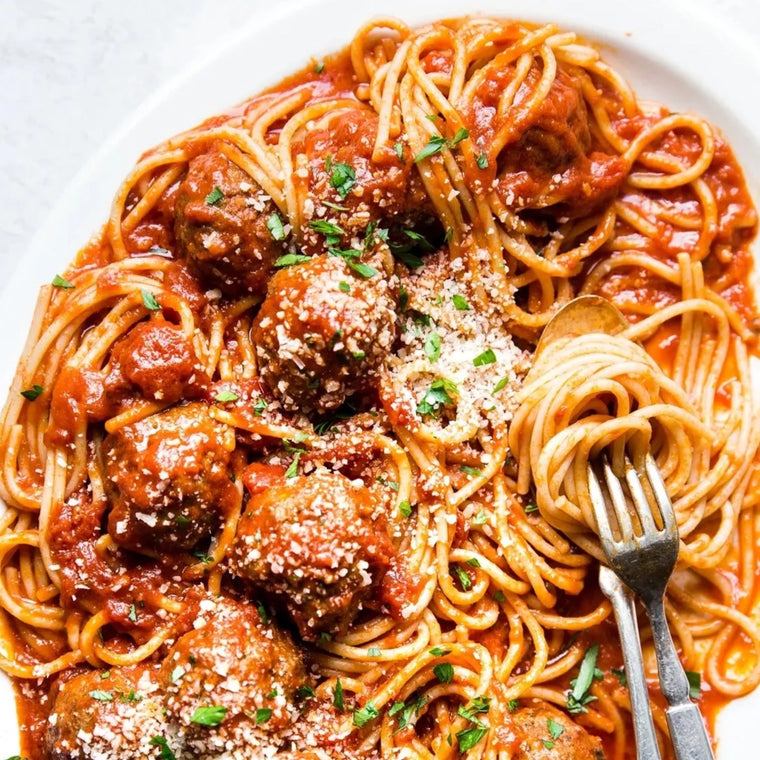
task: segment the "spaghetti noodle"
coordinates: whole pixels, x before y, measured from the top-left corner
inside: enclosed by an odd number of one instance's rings
[[[586,460],[601,449],[654,450],[678,515],[682,553],[665,605],[685,666],[702,680],[702,703],[707,715],[760,682],[760,631],[756,616],[758,425],[749,367],[759,322],[748,279],[757,217],[736,161],[719,132],[704,120],[641,101],[593,47],[554,27],[471,16],[412,29],[395,18],[374,19],[359,30],[348,49],[145,153],[122,183],[103,231],[42,293],[2,418],[0,665],[18,685],[28,757],[495,758],[631,758],[630,707],[610,606],[596,587],[597,547],[585,479]],[[539,371],[531,371],[536,340],[557,307],[586,292],[611,299],[631,323],[623,334],[581,336],[551,352]],[[662,700],[652,681],[653,712],[668,755]]]

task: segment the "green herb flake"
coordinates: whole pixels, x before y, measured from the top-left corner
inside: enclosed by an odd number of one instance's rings
[[[214,206],[218,204],[223,199],[224,195],[223,191],[216,185],[211,192],[206,196],[205,200],[206,204]]]
[[[463,465],[459,467],[460,471],[466,474],[474,477],[478,477],[482,475],[482,470],[474,467]]]
[[[515,712],[519,707],[519,699],[514,698],[507,701],[507,707],[510,712]]]
[[[272,708],[257,708],[255,715],[255,723],[257,726],[267,722],[271,718],[272,714]]]
[[[452,301],[456,309],[462,311],[466,311],[470,310],[470,306],[467,300],[463,296],[459,294],[452,295]]]
[[[448,684],[453,680],[454,672],[453,664],[446,662],[443,663],[440,663],[433,668],[433,673],[439,682]]]
[[[438,135],[432,135],[427,143],[414,159],[414,163],[418,163],[423,160],[439,153],[440,153],[448,147],[448,142],[445,137]]]
[[[692,699],[697,700],[700,698],[701,690],[701,674],[693,671],[685,671],[689,686],[689,694]]]
[[[485,152],[481,152],[476,159],[476,163],[479,169],[483,170],[489,167],[488,157]]]
[[[468,591],[471,587],[472,583],[470,578],[466,571],[459,567],[455,565],[454,571],[458,578],[463,591]]]
[[[424,395],[417,407],[417,412],[421,415],[426,416],[436,416],[442,407],[448,405],[454,405],[454,399],[451,394],[457,395],[458,391],[456,384],[451,381],[443,379],[439,379],[432,382],[429,388]]]
[[[350,293],[351,289],[349,283],[344,281],[340,281],[338,285],[339,290],[344,293]]]
[[[216,402],[225,403],[235,401],[239,399],[239,395],[234,392],[229,390],[221,390],[215,397]]]
[[[267,612],[262,602],[258,600],[255,604],[258,613],[260,617],[261,621],[263,625],[267,625],[269,621],[269,617]]]
[[[174,683],[178,682],[186,673],[185,669],[182,666],[178,665],[172,670],[170,677],[171,682]]]
[[[431,332],[428,336],[424,344],[424,351],[429,361],[433,362],[437,361],[441,353],[441,336],[435,332]]]
[[[299,473],[299,464],[300,458],[303,452],[297,450],[294,454],[293,459],[291,463],[287,469],[285,473],[285,479],[291,479],[297,477]]]
[[[314,68],[314,73],[319,74],[323,73],[325,69],[325,63],[322,61],[316,64]]]
[[[509,381],[509,377],[505,377],[498,381],[491,394],[494,395],[500,391],[508,385]]]
[[[472,558],[466,561],[467,566],[468,565],[476,568],[480,568],[481,566],[479,560],[476,558]]]
[[[112,702],[114,698],[110,692],[101,690],[94,690],[87,693],[91,698],[101,702]]]
[[[611,672],[617,679],[621,686],[627,687],[627,677],[624,669],[611,668]]]
[[[259,397],[256,401],[253,408],[254,416],[262,416],[263,412],[269,405],[267,401],[263,398]]]
[[[465,139],[469,137],[469,131],[464,128],[460,128],[456,133],[453,139],[449,143],[449,147],[452,148]]]
[[[160,748],[160,760],[177,760],[165,737],[158,735],[151,737],[149,744],[152,746],[156,746]]]
[[[551,717],[547,719],[547,724],[550,735],[553,740],[558,739],[564,732],[564,727],[560,724],[554,721]]]
[[[496,362],[497,358],[494,351],[489,348],[477,356],[473,360],[473,365],[477,367],[488,365]]]
[[[317,232],[321,234],[333,236],[341,236],[345,234],[345,231],[339,225],[324,221],[325,220],[316,220],[309,222],[309,226]]]
[[[529,502],[524,506],[524,510],[525,514],[530,514],[538,512],[538,505],[534,502]]]
[[[505,593],[501,590],[497,590],[494,594],[493,596],[494,600],[498,602],[498,603],[502,603],[506,601]]]
[[[214,727],[221,724],[228,710],[227,707],[215,705],[205,706],[196,708],[189,720],[193,723],[208,727]]]
[[[130,606],[129,612],[127,617],[131,622],[136,623],[138,619],[136,606],[133,602]]]
[[[409,501],[405,500],[399,503],[398,508],[401,515],[406,518],[410,517],[412,513],[412,507]]]
[[[309,261],[311,257],[303,254],[290,253],[279,257],[275,260],[274,265],[277,268],[283,268],[303,263]]]
[[[296,690],[296,697],[303,700],[313,698],[316,696],[314,689],[310,685],[302,684]]]
[[[154,294],[149,291],[142,289],[141,294],[142,300],[144,307],[150,311],[158,311],[162,309]]]
[[[72,283],[60,276],[61,275],[56,274],[52,281],[52,286],[63,289],[72,289],[75,287]]]
[[[285,239],[286,234],[282,220],[278,213],[275,212],[270,215],[266,223],[267,228],[275,241],[281,241]]]
[[[484,727],[483,728],[478,727],[461,730],[455,734],[458,742],[459,748],[461,752],[467,752],[475,746],[486,736],[488,729]]]
[[[338,193],[342,200],[346,198],[356,183],[356,172],[349,164],[343,163],[337,163],[332,165],[332,171],[330,179],[330,183]]]
[[[599,650],[599,644],[593,644],[587,650],[582,661],[577,678],[571,681],[572,691],[567,694],[567,708],[569,712],[577,714],[587,712],[586,705],[596,699],[589,691],[594,680],[597,676],[596,664]]]
[[[488,521],[488,514],[484,511],[479,511],[472,519],[472,525],[485,525]]]
[[[354,710],[353,717],[353,725],[360,728],[366,725],[370,721],[378,717],[379,713],[370,700],[362,709]]]
[[[445,656],[451,653],[451,650],[445,649],[441,647],[435,647],[429,650],[429,652],[432,655],[437,656],[435,657]]]
[[[405,163],[404,156],[404,148],[403,143],[399,141],[394,144],[393,148],[398,158],[401,163]]]
[[[44,389],[42,385],[34,384],[31,388],[23,390],[19,394],[29,401],[34,401],[42,394]]]
[[[359,275],[367,279],[371,278],[378,274],[378,270],[371,266],[360,262],[354,261],[349,259],[347,262],[348,266]]]

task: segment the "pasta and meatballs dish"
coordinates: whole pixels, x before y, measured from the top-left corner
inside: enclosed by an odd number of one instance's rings
[[[759,424],[749,369],[760,325],[750,281],[757,216],[739,165],[721,132],[702,118],[640,99],[594,47],[558,27],[475,16],[410,27],[395,18],[372,19],[346,48],[144,153],[118,190],[104,228],[43,289],[2,418],[0,665],[17,687],[23,753],[33,760],[133,758],[275,758],[279,760],[438,758],[629,760],[634,757],[629,695],[611,604],[598,589],[600,550],[584,472],[588,458],[613,443],[652,450],[673,502],[680,532],[680,560],[666,597],[667,617],[694,692],[711,726],[717,709],[758,686],[760,630],[756,613]],[[561,306],[582,294],[598,294],[618,307],[630,325],[617,336],[580,335],[533,362],[542,329]],[[668,758],[663,700],[654,676],[649,682],[654,720]],[[642,644],[649,663],[652,637],[642,616]]]

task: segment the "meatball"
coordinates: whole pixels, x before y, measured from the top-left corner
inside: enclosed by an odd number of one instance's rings
[[[235,443],[234,430],[213,419],[206,404],[195,402],[167,410],[121,428],[104,439],[101,449],[105,488],[111,507],[108,522],[108,532],[117,544],[136,551],[149,550],[176,551],[189,550],[216,528],[221,517],[237,507],[239,497],[230,477],[230,462]]]
[[[362,235],[371,221],[388,220],[411,211],[428,202],[411,157],[407,155],[402,161],[390,145],[383,147],[373,160],[373,153],[379,120],[375,112],[364,108],[355,108],[330,115],[313,129],[304,132],[304,136],[294,144],[294,153],[304,157],[308,167],[307,194],[312,203],[307,204],[307,217],[321,218],[324,211],[346,232],[346,241],[353,235]],[[324,237],[307,226],[304,230],[304,247],[311,252],[324,251]],[[333,205],[327,208],[323,205],[325,201]]]
[[[547,703],[538,703],[518,710],[510,715],[509,726],[514,735],[512,744],[514,750],[510,757],[514,760],[561,760],[566,757],[575,760],[605,760],[601,739],[588,733],[584,728],[573,721],[563,712]],[[500,732],[506,729],[500,728]]]
[[[166,735],[166,722],[163,714],[160,693],[157,698],[157,669],[143,666],[135,666],[104,671],[91,671],[76,676],[61,685],[55,698],[48,723],[45,741],[46,756],[51,760],[74,760],[99,757],[123,757],[138,760],[157,757],[156,745],[152,743],[153,737]]]
[[[180,328],[161,318],[139,323],[121,340],[113,347],[111,359],[112,368],[106,380],[106,389],[110,395],[117,387],[126,383],[137,388],[145,398],[173,404],[183,397],[198,397],[208,385],[208,377],[203,366],[198,359],[191,341]]]
[[[341,257],[323,255],[314,257],[307,262],[281,270],[271,279],[268,292],[253,326],[253,339],[261,366],[261,375],[286,410],[323,413],[339,407],[347,397],[372,388],[396,336],[395,301],[389,283],[379,272],[367,278],[351,269]]]
[[[175,214],[175,234],[184,255],[194,264],[203,280],[228,295],[235,296],[251,293],[262,293],[275,260],[283,253],[283,244],[275,240],[267,226],[269,218],[278,211],[276,206],[251,177],[220,152],[212,150],[191,160],[185,177],[178,190]]]
[[[165,693],[164,705],[168,720],[177,726],[182,741],[192,756],[207,756],[216,747],[224,748],[225,742],[233,741],[235,745],[277,745],[280,733],[298,717],[298,711],[294,704],[297,689],[307,682],[306,670],[299,651],[288,635],[263,617],[254,605],[227,599],[201,602],[201,615],[195,622],[196,629],[180,637],[170,650],[162,664],[159,680]],[[217,716],[210,722],[198,719],[205,712]]]
[[[252,496],[240,520],[236,539],[230,551],[230,564],[233,573],[250,581],[284,605],[305,640],[315,640],[320,632],[337,633],[346,629],[364,601],[368,599],[386,567],[393,552],[383,517],[373,516],[374,508],[368,489],[340,474],[320,469],[306,476],[297,476]]]

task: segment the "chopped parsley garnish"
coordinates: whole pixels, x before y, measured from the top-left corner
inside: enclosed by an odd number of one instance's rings
[[[525,514],[530,514],[538,512],[538,505],[534,502],[530,502],[525,505],[524,510]]]
[[[611,672],[618,680],[621,686],[627,687],[627,677],[624,669],[611,668]]]
[[[255,721],[256,725],[260,725],[266,722],[271,718],[272,714],[272,708],[257,708],[255,716]]]
[[[693,671],[685,671],[689,686],[689,694],[691,698],[696,700],[700,698],[701,688],[701,674]]]
[[[264,696],[268,699],[273,699],[278,696],[278,692],[279,693],[277,688],[274,688],[268,693]]]
[[[321,204],[334,210],[341,211],[349,211],[348,207],[337,204],[330,201],[324,200],[320,202]]]
[[[479,169],[486,169],[489,165],[488,158],[485,152],[481,152],[476,159],[476,163]]]
[[[344,712],[344,694],[342,685],[340,680],[338,677],[333,693],[333,704],[340,712]]]
[[[113,696],[110,692],[101,690],[94,690],[89,692],[89,696],[94,699],[98,701],[105,702],[109,702],[113,701]]]
[[[330,179],[330,184],[334,187],[343,201],[356,183],[356,172],[349,164],[343,163],[337,163],[332,165],[332,171]]]
[[[463,591],[468,591],[471,587],[472,583],[470,578],[466,571],[459,567],[455,565],[454,571],[457,576],[462,587]]]
[[[261,621],[263,625],[267,625],[269,621],[269,617],[267,612],[262,602],[258,600],[255,604],[258,613],[260,617]]]
[[[44,389],[42,385],[34,384],[31,388],[23,390],[20,393],[23,397],[29,401],[34,401],[42,394]]]
[[[378,270],[371,266],[363,263],[347,259],[347,264],[351,269],[364,278],[368,279],[378,274]]]
[[[310,685],[303,684],[296,689],[296,697],[300,699],[304,699],[313,698],[316,696],[314,689]]]
[[[507,386],[509,382],[509,377],[505,377],[498,381],[491,394],[494,395]]]
[[[216,185],[211,192],[206,196],[205,201],[207,205],[217,205],[221,201],[224,196],[223,191]]]
[[[228,710],[228,707],[214,705],[212,706],[205,706],[196,708],[190,719],[191,722],[202,726],[213,727],[221,724]]]
[[[507,600],[502,590],[497,590],[494,594],[493,599],[499,603],[502,603]]]
[[[413,161],[417,163],[424,159],[442,152],[447,149],[453,148],[460,142],[469,136],[469,131],[461,127],[450,141],[441,135],[432,135],[427,143]]]
[[[488,520],[488,514],[484,511],[479,511],[472,519],[472,523],[475,525],[481,525],[486,524]]]
[[[344,281],[340,281],[338,285],[339,290],[344,293],[350,293],[351,289],[350,284]]]
[[[401,312],[406,311],[408,304],[409,297],[406,289],[403,285],[399,287],[398,303],[398,307]]]
[[[439,334],[435,332],[431,332],[426,339],[424,346],[424,351],[426,355],[431,362],[437,361],[441,353],[441,338]]]
[[[55,287],[65,289],[72,289],[75,287],[72,283],[60,276],[61,275],[56,274],[52,281],[52,285]]]
[[[370,721],[378,717],[379,713],[370,700],[363,708],[354,711],[353,716],[353,725],[360,728],[367,724]]]
[[[177,760],[165,737],[158,735],[152,737],[149,743],[152,746],[156,746],[160,748],[160,760]]]
[[[469,707],[459,706],[458,711],[459,715],[482,728],[485,726],[476,715],[486,713],[490,710],[490,698],[482,696],[474,697]]]
[[[133,603],[131,603],[128,615],[127,617],[131,622],[136,623],[138,618],[137,613],[136,605]]]
[[[317,74],[322,74],[325,68],[325,64],[322,60],[321,62],[317,63],[314,68],[314,72]]]
[[[288,479],[292,479],[298,475],[299,462],[303,451],[295,451],[294,454],[293,459],[286,471],[285,476]]]
[[[547,721],[548,730],[551,738],[542,740],[542,742],[545,748],[551,750],[555,745],[556,741],[564,732],[564,727],[549,717]]]
[[[451,381],[444,379],[434,380],[420,402],[417,407],[417,412],[422,415],[436,416],[442,407],[446,405],[454,405],[454,400],[451,394],[456,394],[458,391],[456,384]]]
[[[453,679],[454,673],[453,664],[446,662],[434,666],[433,673],[440,683],[450,683]]]
[[[229,390],[222,390],[215,396],[215,400],[221,403],[225,403],[235,401],[239,399],[239,395],[234,392]]]
[[[462,311],[466,311],[470,310],[470,306],[467,300],[463,296],[459,294],[452,295],[452,301],[456,309]]]
[[[468,475],[475,477],[482,475],[482,470],[471,466],[463,465],[459,467],[460,471]]]
[[[150,311],[157,311],[161,309],[161,307],[154,294],[149,291],[143,289],[141,292],[142,300],[144,307]]]
[[[435,647],[431,649],[430,648],[429,653],[437,657],[445,656],[451,653],[451,650],[448,650],[441,647]]]
[[[213,561],[213,557],[212,557],[205,552],[201,550],[193,550],[192,555],[204,564],[209,564]]]
[[[482,366],[488,365],[496,362],[497,358],[494,351],[489,348],[477,356],[473,360],[473,365],[477,367]]]
[[[286,233],[281,219],[278,213],[275,212],[270,215],[267,221],[266,225],[273,239],[277,241],[281,241],[285,239]]]
[[[449,226],[446,230],[444,237],[444,241],[442,241],[446,244],[450,243],[453,237],[453,228]]]
[[[480,742],[484,738],[487,733],[488,729],[476,727],[477,728],[472,728],[464,729],[456,733],[458,744],[461,752],[467,752]]]
[[[402,702],[395,702],[389,709],[388,713],[391,718],[401,712],[401,714],[398,719],[398,729],[394,734],[405,729],[409,725],[411,718],[414,713],[418,714],[422,708],[426,703],[426,697],[421,697],[416,700],[406,704]]]
[[[604,675],[597,669],[596,664],[599,648],[598,644],[592,644],[585,653],[577,678],[571,680],[572,691],[567,694],[567,708],[570,713],[587,713],[586,705],[597,699],[589,692],[594,679],[601,679]]]
[[[479,560],[476,558],[472,558],[466,561],[467,566],[468,565],[476,568],[480,568],[481,566]]]
[[[399,141],[395,143],[393,147],[396,154],[400,162],[405,163],[404,156],[404,148],[403,143]]]
[[[412,512],[412,507],[409,501],[405,500],[399,503],[398,508],[401,515],[406,518],[410,517]]]
[[[510,713],[516,711],[519,707],[519,699],[514,698],[507,701],[507,707]]]
[[[291,266],[309,261],[311,257],[303,254],[290,253],[279,257],[274,261],[274,266],[278,268],[282,268]]]
[[[341,236],[345,234],[345,231],[338,225],[322,220],[315,220],[310,222],[309,221],[309,226],[317,232],[321,234],[332,236]]]
[[[263,411],[269,406],[268,402],[264,398],[260,397],[256,400],[253,408],[254,416],[262,416]]]

